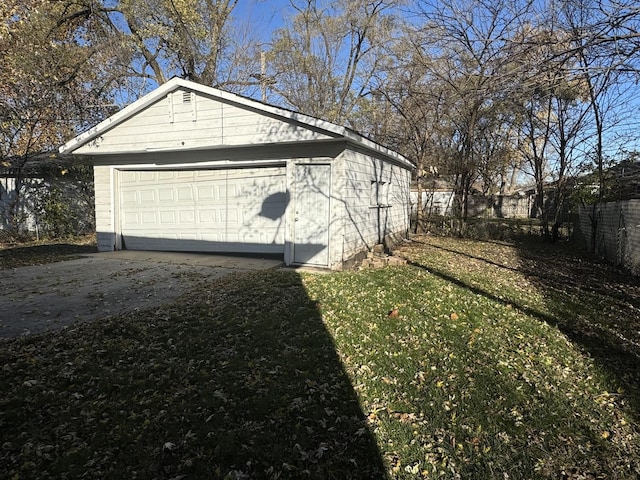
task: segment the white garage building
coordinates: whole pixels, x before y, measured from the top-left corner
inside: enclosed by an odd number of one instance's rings
[[[181,79],[174,78],[116,114],[62,146],[61,153],[91,156],[94,164],[97,241],[100,252],[122,249],[142,250],[279,254],[287,265],[314,265],[336,269],[379,243],[392,242],[406,235],[409,228],[411,163],[399,154],[368,140],[347,128]]]

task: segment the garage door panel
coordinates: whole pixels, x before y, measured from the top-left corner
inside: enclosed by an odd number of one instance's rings
[[[145,190],[141,190],[140,192],[139,199],[139,203],[144,204],[152,203],[156,203],[157,196],[155,190],[147,189]]]
[[[158,222],[162,225],[170,226],[175,225],[175,212],[171,211],[161,211],[160,214],[160,222]]]
[[[137,180],[137,173],[139,172],[131,171],[122,171],[121,170],[120,175],[121,182],[126,183],[132,182]]]
[[[136,212],[125,212],[123,216],[123,222],[124,226],[130,227],[134,227],[139,225],[141,223],[140,220],[140,214]]]
[[[195,218],[196,213],[195,210],[188,210],[186,211],[180,211],[179,214],[179,221],[180,225],[195,225],[196,223],[196,216]]]
[[[200,223],[203,224],[215,224],[216,222],[216,214],[215,210],[204,210],[200,209],[198,212],[199,217],[198,218]]]
[[[174,172],[172,171],[161,171],[157,172],[157,179],[160,180],[173,179],[174,177]]]
[[[142,225],[156,225],[158,222],[158,217],[156,213],[157,212],[142,212],[141,215],[141,221]]]
[[[284,214],[288,201],[284,167],[218,170],[144,172],[140,175],[136,172],[120,172],[122,233],[125,248],[149,250],[251,252],[278,253],[284,252]]]
[[[158,194],[158,198],[159,202],[171,202],[175,201],[175,197],[173,188],[161,188],[157,190]]]
[[[193,194],[192,189],[188,186],[182,186],[177,189],[177,197],[179,202],[192,201],[193,201]]]
[[[203,233],[202,236],[202,240],[206,241],[207,242],[220,243],[224,243],[225,240],[221,234],[207,233]]]
[[[124,206],[132,205],[136,205],[140,203],[138,200],[138,192],[134,191],[128,191],[126,192],[122,192],[121,197],[121,201]]]
[[[200,201],[211,200],[216,198],[215,191],[214,187],[208,186],[196,186],[196,198]]]
[[[220,223],[224,224],[228,227],[232,226],[237,227],[241,226],[240,218],[241,214],[235,209],[228,208],[230,209],[222,209],[218,212],[220,220]]]

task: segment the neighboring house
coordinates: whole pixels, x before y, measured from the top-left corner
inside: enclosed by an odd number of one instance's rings
[[[96,202],[96,226],[99,251],[124,249],[208,252],[237,252],[282,255],[285,264],[322,266],[335,269],[379,243],[387,243],[407,235],[409,225],[411,163],[401,155],[369,140],[347,128],[181,79],[174,78],[88,131],[71,140],[60,148],[61,153],[89,155],[93,159]]]
[[[517,188],[507,195],[494,195],[490,196],[472,195],[470,199],[471,205],[470,210],[474,212],[475,216],[491,218],[507,218],[516,219],[535,218],[536,214],[534,209],[535,199],[535,188],[530,186],[522,186]]]
[[[468,197],[468,217],[473,218],[529,218],[534,216],[533,205],[536,191],[528,187],[523,187],[508,195],[486,195],[474,190]],[[422,200],[423,212],[426,217],[435,216],[452,216],[455,196],[452,185],[447,186],[445,181],[440,183],[433,188],[423,188],[422,193]],[[418,202],[417,187],[413,186],[411,191],[412,207],[412,214],[414,217]]]
[[[640,199],[640,161],[633,159],[629,159],[621,162],[608,169],[607,173],[611,184],[611,192],[606,196],[612,199],[619,200]]]
[[[12,233],[16,228],[20,231],[14,233],[23,233],[37,230],[37,223],[33,196],[26,191],[25,195],[20,196],[18,190],[19,190],[21,181],[13,169],[7,167],[3,167],[0,172],[0,229],[6,233],[0,239],[0,243],[8,233]],[[28,179],[30,184],[33,179]]]
[[[452,189],[424,189],[421,191],[422,203],[424,215],[428,217],[433,216],[449,216],[452,214],[453,200],[455,196]],[[413,187],[411,191],[412,210],[412,218],[415,217],[418,204],[418,193],[417,188]]]

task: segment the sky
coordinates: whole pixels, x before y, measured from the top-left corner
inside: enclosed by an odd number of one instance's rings
[[[272,34],[275,30],[284,26],[288,16],[294,13],[290,0],[239,0],[232,14],[236,22],[243,26],[248,26],[251,32],[258,35],[264,44],[268,44],[271,40]],[[636,131],[640,128],[640,123],[636,118],[630,119],[627,118],[617,129],[617,133],[626,130],[627,138],[634,139],[625,146],[630,149],[640,149],[638,143]],[[636,106],[635,95],[632,95],[635,113],[640,117],[640,106]],[[634,84],[634,90],[637,88]]]
[[[290,4],[288,0],[239,0],[233,15],[239,20],[244,20],[255,26],[261,28],[258,32],[265,42],[269,42],[272,32],[283,25]]]
[[[257,32],[265,43],[269,42],[273,31],[283,26],[287,17],[292,11],[289,0],[239,0],[235,10],[234,15],[237,20],[243,20],[256,27],[261,29]],[[615,129],[617,134],[624,133],[627,138],[632,139],[626,146],[628,150],[640,150],[640,140],[636,133],[640,128],[640,105],[636,99],[636,94],[630,94],[630,101],[633,105],[632,109],[635,111],[636,118],[627,118],[619,128]],[[635,90],[638,85],[634,85],[631,89]],[[615,152],[609,152],[610,155],[615,156]]]

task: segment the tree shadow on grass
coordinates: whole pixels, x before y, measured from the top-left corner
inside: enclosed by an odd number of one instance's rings
[[[517,299],[476,287],[446,272],[411,261],[409,263],[427,270],[431,273],[461,287],[499,303],[510,305],[526,314],[556,327],[596,362],[624,391],[636,419],[640,419],[640,279],[601,262],[582,256],[570,245],[551,244],[537,239],[523,239],[515,244],[519,260],[517,267],[459,250],[428,244],[432,247],[471,259],[484,262],[493,267],[521,273],[545,297],[545,311],[519,303]]]
[[[632,408],[636,418],[640,420],[640,279],[607,264],[580,254],[573,245],[554,245],[534,239],[517,244],[521,270],[532,284],[543,294],[552,317],[551,323],[557,326],[565,335],[590,356],[624,391],[624,395]]]
[[[139,478],[274,479],[278,478],[353,479],[387,478],[379,449],[366,424],[356,395],[338,356],[331,336],[325,329],[318,306],[307,295],[299,276],[293,272],[274,271],[230,276],[202,286],[200,290],[171,306],[96,323],[83,324],[63,332],[4,342],[0,382],[4,395],[0,411],[0,477],[34,477],[44,472],[56,478]]]

